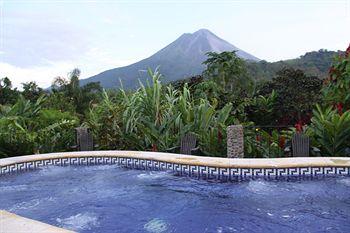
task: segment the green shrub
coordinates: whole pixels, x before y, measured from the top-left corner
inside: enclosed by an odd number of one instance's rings
[[[270,132],[263,130],[259,128],[256,128],[250,125],[245,129],[244,141],[245,149],[245,157],[258,158],[270,158],[283,157],[285,156],[284,151],[287,140],[290,140],[291,135],[289,131],[279,131],[275,129]]]
[[[308,128],[307,132],[312,138],[315,146],[319,147],[323,156],[342,156],[346,155],[346,150],[350,145],[350,112],[349,110],[340,115],[336,110],[329,107],[323,110],[319,105],[313,112],[313,116],[311,120],[311,124]]]
[[[324,96],[325,103],[329,106],[336,105],[336,104],[341,108],[340,111],[343,109],[350,109],[350,44],[344,56],[339,56],[335,61],[329,71],[329,76],[324,82],[323,92]]]
[[[57,110],[42,109],[45,99],[44,97],[40,97],[37,101],[33,102],[20,97],[17,102],[13,106],[6,108],[2,108],[0,115],[0,156],[4,157],[28,154],[50,152],[69,149],[73,139],[73,128],[77,125],[78,121],[77,118],[67,113],[63,113]]]

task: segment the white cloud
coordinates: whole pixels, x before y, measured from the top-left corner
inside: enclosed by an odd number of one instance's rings
[[[69,63],[62,62],[60,63],[52,63],[48,66],[36,67],[23,68],[12,65],[4,62],[0,62],[0,77],[7,77],[11,80],[14,87],[21,87],[21,83],[23,83],[31,81],[35,81],[39,86],[44,87],[49,87],[55,77],[60,76],[66,77],[69,71],[76,67]]]
[[[41,87],[46,88],[50,86],[54,78],[58,76],[67,77],[68,73],[75,68],[79,68],[82,72],[81,79],[87,78],[97,74],[106,70],[131,64],[137,61],[139,59],[122,59],[114,58],[111,53],[96,47],[90,49],[79,59],[72,61],[55,61],[45,60],[45,65],[28,67],[22,67],[4,62],[0,62],[0,78],[6,77],[10,78],[14,87],[20,88],[22,83],[34,81]]]
[[[108,47],[103,49],[97,47],[93,47],[88,50],[83,57],[80,62],[81,64],[85,66],[92,65],[95,67],[98,65],[100,69],[102,68],[109,69],[118,67],[123,66],[125,66],[137,61],[138,60],[132,59],[118,59],[118,54],[114,55],[113,56],[113,52],[108,51]]]

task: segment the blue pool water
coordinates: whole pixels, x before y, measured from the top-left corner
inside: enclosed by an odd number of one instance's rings
[[[79,232],[149,232],[153,233],[170,232],[189,232],[193,233],[214,232],[350,232],[350,177],[325,178],[316,180],[278,181],[254,180],[230,183],[223,183],[180,177],[164,172],[157,172],[133,170],[118,167],[114,165],[101,165],[103,166],[59,167],[48,167],[33,171],[23,173],[7,175],[0,177],[0,209],[5,209],[20,215]]]

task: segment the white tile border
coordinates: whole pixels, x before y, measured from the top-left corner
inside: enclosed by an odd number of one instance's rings
[[[1,174],[17,171],[27,170],[46,165],[65,165],[72,164],[76,165],[105,164],[119,164],[124,166],[142,169],[171,170],[177,173],[189,175],[205,176],[214,178],[218,178],[251,177],[299,176],[328,175],[350,175],[350,158],[342,157],[312,157],[257,159],[245,159],[223,158],[195,156],[176,154],[153,152],[127,151],[90,151],[88,152],[69,152],[23,156],[0,159]]]

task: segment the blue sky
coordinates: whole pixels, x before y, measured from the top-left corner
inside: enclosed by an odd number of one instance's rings
[[[70,0],[0,0],[1,13],[0,32],[0,77],[8,76],[17,87],[23,82],[34,80],[46,88],[55,76],[66,76],[69,71],[76,67],[82,70],[82,79],[111,68],[127,65],[147,57],[164,47],[185,32],[193,32],[201,28],[207,28],[225,40],[261,59],[272,61],[298,57],[306,52],[323,48],[330,50],[345,49],[350,41],[350,0],[316,1],[308,0],[281,1],[235,0],[176,0],[104,0],[96,1]]]

